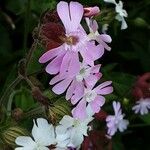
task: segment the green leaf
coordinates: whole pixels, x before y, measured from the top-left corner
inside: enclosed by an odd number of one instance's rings
[[[145,115],[139,117],[145,122],[145,123],[150,124],[150,114]]]
[[[39,46],[33,53],[32,57],[27,69],[27,73],[30,74],[34,73],[41,70],[42,66],[39,62],[40,61],[38,61],[43,52],[43,51],[42,47]]]
[[[35,104],[34,99],[33,99],[31,94],[29,90],[24,87],[23,87],[15,94],[14,99],[14,100],[16,107],[20,108],[24,111],[26,111],[32,108]]]
[[[102,71],[103,73],[107,73],[113,70],[118,64],[119,63],[112,63],[107,65],[102,67]]]
[[[28,0],[16,0],[14,3],[14,0],[7,0],[6,3],[7,8],[8,10],[14,12],[12,13],[19,14],[20,13],[24,10],[25,10],[26,5],[24,4],[26,4]]]

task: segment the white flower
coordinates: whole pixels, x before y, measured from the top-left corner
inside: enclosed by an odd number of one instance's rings
[[[93,120],[93,117],[90,117],[86,119],[81,121],[81,120],[76,119],[66,115],[67,116],[64,116],[60,122],[60,124],[61,125],[57,126],[57,132],[64,134],[68,134],[69,140],[68,147],[72,147],[76,148],[80,147],[80,145],[83,141],[84,140],[84,136],[87,136],[87,132],[89,128],[88,124]]]
[[[141,98],[140,100],[136,102],[136,105],[132,108],[133,112],[134,110],[136,114],[139,113],[142,115],[147,114],[148,114],[148,113],[150,109],[150,98],[144,98],[146,99]]]
[[[115,115],[111,115],[107,116],[106,120],[108,129],[108,135],[112,136],[117,132],[117,128],[120,132],[123,132],[126,128],[127,130],[127,127],[129,123],[129,121],[125,119],[123,119],[125,115],[123,114],[122,113],[120,102],[115,102],[114,100],[113,104],[113,108],[115,113]]]
[[[31,137],[27,136],[21,136],[17,137],[15,141],[17,145],[21,146],[23,147],[19,147],[14,150],[48,150],[50,149],[46,146],[49,146],[53,144],[56,144],[54,129],[53,125],[48,124],[47,120],[46,120],[42,118],[38,118],[36,123],[34,119],[34,125],[32,131],[33,140]]]
[[[128,27],[126,22],[124,18],[125,17],[129,16],[128,15],[126,11],[126,10],[123,9],[123,2],[122,1],[118,1],[120,2],[118,3],[117,4],[115,0],[104,0],[105,2],[112,3],[116,5],[115,9],[116,13],[117,13],[116,18],[118,21],[122,22],[121,29],[126,29]]]

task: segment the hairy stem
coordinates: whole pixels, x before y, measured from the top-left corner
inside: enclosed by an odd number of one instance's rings
[[[7,88],[4,92],[4,93],[1,98],[0,101],[0,105],[1,107],[4,102],[6,104],[7,103],[7,99],[10,99],[8,98],[13,89],[19,84],[22,79],[21,75],[20,77],[19,75]]]

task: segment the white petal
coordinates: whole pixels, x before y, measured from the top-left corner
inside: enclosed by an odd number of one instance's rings
[[[72,133],[72,135],[70,145],[71,145],[75,147],[81,146],[80,145],[83,141],[84,140],[83,136],[80,132],[80,131],[73,130]]]
[[[67,115],[65,115],[59,123],[60,124],[67,128],[68,128],[72,126],[74,122],[74,118],[71,117]]]
[[[116,4],[116,1],[114,0],[104,0],[104,2],[106,2]]]
[[[32,130],[32,134],[35,140],[36,141],[42,145],[44,146],[48,146],[52,144],[55,144],[55,136],[54,129],[53,125],[48,124],[47,120],[42,118],[38,118],[37,121],[37,125],[34,120],[34,125]]]
[[[29,150],[34,150],[34,149],[36,146],[36,144],[31,137],[25,136],[20,136],[16,138],[15,143],[20,146],[24,146],[23,147],[24,150],[25,148]]]
[[[126,29],[128,26],[124,18],[122,18],[122,22],[121,29],[122,30]]]

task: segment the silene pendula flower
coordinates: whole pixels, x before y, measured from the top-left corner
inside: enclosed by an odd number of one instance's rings
[[[99,43],[100,49],[104,51],[104,49],[108,50],[109,52],[111,49],[107,44],[107,43],[111,43],[112,40],[110,36],[105,33],[104,34],[100,34],[98,31],[98,22],[97,24],[96,20],[94,20],[91,18],[92,19],[86,18],[85,17],[86,21],[86,22],[88,26],[90,33],[88,35],[89,40],[95,40]]]
[[[127,129],[127,127],[129,123],[129,121],[125,119],[123,119],[125,115],[123,114],[122,113],[121,106],[120,102],[115,102],[114,100],[113,104],[113,108],[115,113],[115,115],[111,115],[107,116],[106,120],[108,129],[107,133],[109,136],[113,136],[117,131],[118,129],[121,133],[122,132],[126,129]]]
[[[113,87],[111,85],[112,82],[111,81],[107,81],[103,83],[102,83],[96,87],[94,89],[95,83],[90,85],[91,86],[87,85],[87,86],[84,90],[84,94],[81,100],[79,99],[74,99],[74,104],[78,103],[76,107],[72,110],[73,117],[75,118],[84,119],[89,116],[93,116],[94,114],[99,112],[100,111],[102,106],[104,105],[105,101],[104,95],[105,95],[109,94],[113,92]]]
[[[136,114],[139,113],[142,115],[148,114],[150,109],[150,98],[141,98],[138,102],[137,100],[135,107],[134,105],[132,109]]]
[[[56,132],[64,134],[64,133],[69,134],[70,140],[68,146],[69,147],[76,148],[78,149],[83,141],[84,140],[84,136],[88,136],[87,133],[89,129],[90,131],[90,126],[88,125],[93,119],[93,117],[89,117],[83,120],[82,121],[71,117],[67,115],[62,118],[62,120],[58,123],[61,124],[56,127]]]
[[[83,7],[80,3],[76,2],[71,2],[70,1],[69,6],[67,2],[62,1],[58,3],[57,8],[57,12],[65,28],[65,37],[61,36],[60,39],[65,42],[60,46],[56,48],[50,50],[41,56],[39,60],[40,63],[45,63],[49,61],[52,61],[47,65],[46,70],[49,74],[55,74],[59,73],[63,74],[67,72],[71,76],[73,76],[78,73],[80,69],[79,54],[79,52],[82,57],[83,61],[92,66],[94,65],[95,58],[100,58],[99,54],[100,52],[101,55],[101,49],[99,49],[99,52],[94,52],[96,45],[89,41],[86,33],[82,27],[80,23],[83,16],[83,11],[84,13]]]
[[[117,4],[115,0],[104,0],[105,2],[112,3],[116,5],[115,10],[117,14],[116,16],[116,20],[120,21],[121,23],[122,21],[121,28],[122,29],[126,29],[128,27],[126,22],[124,18],[125,17],[129,16],[128,15],[126,11],[126,10],[123,9],[123,2],[122,1],[118,1],[120,2],[118,3]]]
[[[48,124],[47,120],[46,120],[42,118],[38,118],[36,122],[35,121],[34,119],[34,123],[32,131],[32,135],[34,137],[32,138],[28,136],[21,136],[17,137],[15,141],[17,145],[22,146],[14,149],[17,150],[49,150],[48,146],[55,144],[56,144],[54,129],[53,125]]]
[[[100,65],[96,65],[92,67],[88,65],[85,63],[80,63],[80,71],[74,76],[70,77],[68,73],[67,73],[63,75],[59,74],[54,77],[50,82],[51,85],[56,84],[52,89],[56,94],[61,94],[67,90],[66,95],[66,100],[72,99],[71,100],[72,104],[76,104],[74,102],[74,98],[77,101],[82,98],[83,94],[84,94],[84,90],[85,84],[89,84],[90,85],[97,82],[101,75],[101,73],[99,73]]]

